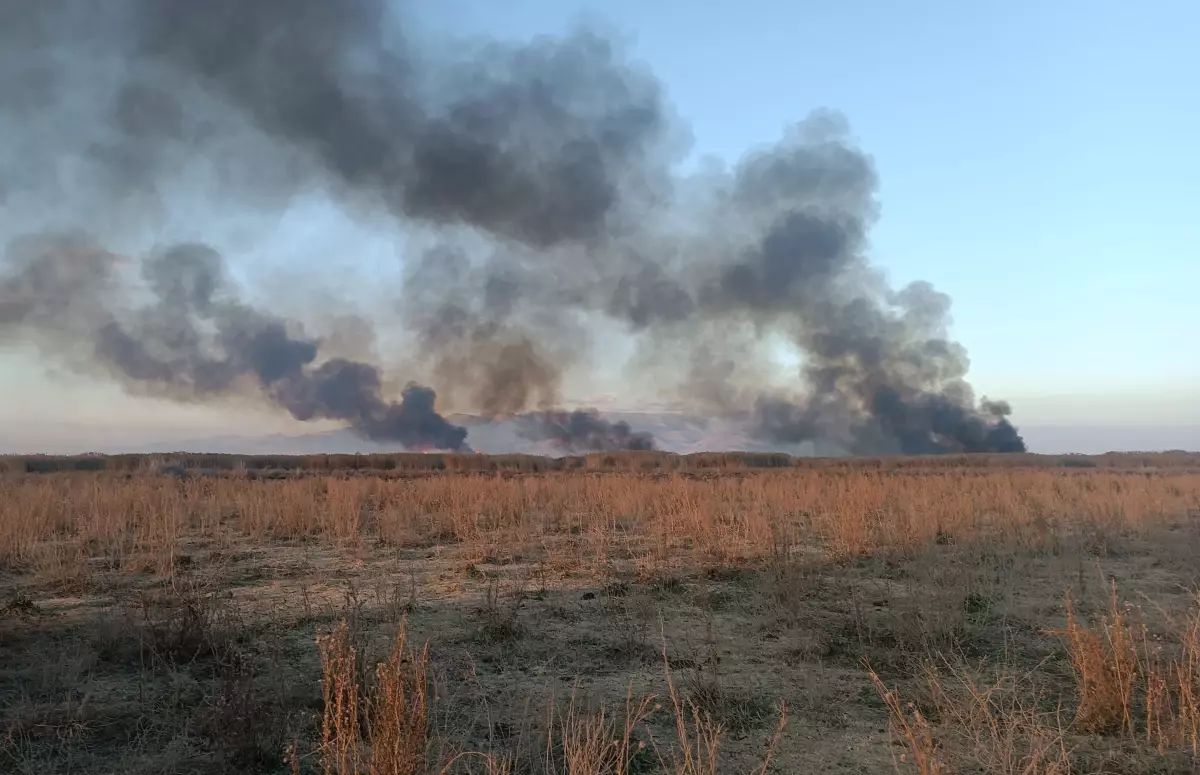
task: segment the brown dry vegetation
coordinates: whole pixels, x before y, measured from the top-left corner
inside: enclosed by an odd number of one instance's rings
[[[1035,456],[799,462],[776,456],[596,456],[563,460],[442,455],[249,459],[213,456],[0,459],[0,756],[0,771],[23,773],[544,773],[548,775],[768,773],[1193,773],[1200,762],[1200,455],[1043,458]]]

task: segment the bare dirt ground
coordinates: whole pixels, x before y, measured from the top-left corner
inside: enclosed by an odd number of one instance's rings
[[[0,771],[19,773],[424,772],[670,773],[1193,773],[1200,761],[1200,631],[1195,592],[1200,575],[1200,467],[1102,467],[1086,469],[1021,467],[978,471],[862,468],[654,474],[611,472],[405,477],[295,472],[274,480],[234,474],[90,473],[10,474],[0,488]],[[419,755],[380,756],[397,725],[414,728]],[[340,679],[328,637],[339,626],[353,665]],[[388,655],[402,628],[409,648],[388,668]],[[417,677],[427,643],[428,675]],[[389,690],[399,710],[383,711]]]

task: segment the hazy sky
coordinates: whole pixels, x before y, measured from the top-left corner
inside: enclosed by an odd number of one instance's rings
[[[945,0],[811,2],[634,0],[430,0],[426,18],[449,31],[518,38],[561,31],[581,17],[602,22],[621,35],[665,83],[672,103],[694,132],[694,161],[709,155],[731,164],[749,148],[776,140],[786,125],[823,106],[840,110],[879,169],[882,217],[872,234],[874,258],[896,285],[924,278],[953,298],[953,336],[969,348],[976,392],[1013,401],[1017,424],[1200,424],[1200,305],[1193,303],[1200,281],[1200,95],[1199,4],[1188,0],[1148,2],[952,2]],[[18,354],[0,354],[0,428],[26,424],[57,412],[62,419],[132,417],[141,424],[202,425],[244,423],[122,399],[115,390],[65,385]],[[305,227],[310,239],[320,218],[286,219],[273,239],[282,246],[298,241],[287,229]]]

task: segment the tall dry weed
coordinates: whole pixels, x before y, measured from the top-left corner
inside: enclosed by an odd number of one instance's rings
[[[402,621],[389,655],[375,667],[372,684],[363,686],[360,651],[355,646],[350,624],[343,619],[331,632],[318,637],[318,647],[322,666],[323,708],[319,757],[325,775],[418,775],[429,771],[430,739],[429,727],[430,687],[427,674],[428,646],[417,652],[408,647],[406,624]]]
[[[902,701],[897,690],[888,688],[876,672],[867,665],[871,680],[889,713],[889,731],[895,744],[904,749],[904,753],[892,755],[897,772],[911,771],[921,775],[948,775],[952,772],[944,760],[943,755],[935,740],[934,727],[913,702]]]
[[[357,649],[352,644],[348,624],[342,620],[331,633],[320,636],[317,641],[322,668],[323,709],[319,757],[324,775],[358,775],[363,758],[361,732],[361,707]]]
[[[1074,725],[1078,731],[1144,740],[1162,752],[1170,748],[1185,748],[1200,761],[1200,708],[1196,705],[1200,694],[1200,601],[1196,601],[1181,621],[1166,621],[1166,634],[1152,634],[1142,607],[1120,603],[1115,582],[1110,585],[1108,611],[1092,623],[1081,619],[1069,594],[1065,601],[1066,627],[1055,633],[1063,639],[1071,661],[1078,701]]]
[[[552,775],[560,775],[559,761],[561,757],[561,775],[630,775],[635,757],[645,751],[645,742],[635,740],[635,733],[656,708],[652,694],[635,699],[632,683],[627,690],[624,715],[619,723],[604,705],[590,712],[580,705],[577,693],[573,692],[564,713],[556,714],[552,703],[548,727],[553,731],[547,737],[546,770]]]

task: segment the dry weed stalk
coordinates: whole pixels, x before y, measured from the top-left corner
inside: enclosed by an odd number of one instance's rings
[[[320,758],[325,775],[357,775],[361,757],[360,707],[360,691],[357,666],[358,656],[351,642],[348,624],[343,620],[329,633],[318,637],[318,647],[322,666],[323,710],[321,734]]]
[[[408,649],[406,623],[402,621],[389,656],[376,666],[373,685],[366,687],[360,686],[359,655],[353,645],[349,625],[344,619],[329,633],[318,637],[318,644],[323,672],[323,712],[320,757],[325,775],[415,775],[426,772],[430,742],[428,726],[430,697],[427,677],[428,645],[418,653]]]
[[[994,775],[1070,775],[1071,763],[1060,712],[1048,713],[1038,710],[1039,692],[1026,678],[1003,673],[989,683],[982,683],[962,667],[948,666],[942,671],[929,666],[925,669],[924,683],[942,727],[958,737],[963,756]]]
[[[565,775],[629,775],[633,758],[646,747],[644,742],[634,742],[635,731],[657,708],[654,695],[647,695],[635,701],[631,682],[627,691],[624,718],[620,728],[603,705],[597,710],[589,713],[577,705],[578,696],[574,691],[565,713],[556,726],[554,718],[554,704],[550,706],[550,730],[557,729]],[[547,736],[547,770],[553,774],[558,772],[553,751],[554,734]]]
[[[1139,676],[1139,657],[1137,649],[1137,625],[1130,621],[1130,611],[1121,611],[1114,586],[1111,591],[1110,612],[1093,628],[1081,622],[1076,615],[1073,601],[1068,594],[1065,600],[1066,628],[1062,631],[1075,673],[1079,701],[1074,724],[1080,731],[1099,734],[1135,733],[1132,708],[1135,683]]]
[[[368,708],[368,722],[371,756],[369,772],[373,775],[415,775],[425,771],[430,745],[428,729],[429,709],[429,685],[427,680],[428,644],[418,653],[410,652],[407,642],[406,622],[403,618],[388,658],[377,666],[375,684]]]
[[[982,684],[961,668],[949,668],[947,673],[931,668],[926,668],[925,683],[938,719],[937,727],[911,702],[902,701],[897,691],[889,688],[868,664],[868,671],[876,690],[888,709],[892,740],[906,751],[893,758],[897,771],[912,771],[920,775],[950,775],[956,772],[985,772],[991,775],[1071,775],[1071,758],[1065,742],[1065,733],[1056,713],[1050,717],[1036,709],[1036,703],[1018,691],[1026,688],[1004,674],[991,684]]]
[[[619,724],[602,704],[598,710],[588,712],[579,706],[574,692],[564,715],[556,723],[552,703],[546,754],[546,770],[553,775],[559,772],[556,763],[555,748],[560,746],[564,775],[630,775],[639,754],[648,749],[645,741],[635,741],[635,733],[653,714],[663,710],[653,694],[635,698],[632,682],[627,689],[623,721]],[[673,775],[716,775],[722,771],[719,753],[725,728],[692,700],[683,700],[676,687],[664,647],[663,664],[676,737],[667,748],[665,756],[651,734],[650,740],[663,772]],[[757,775],[766,775],[782,740],[788,721],[786,704],[780,701],[778,708],[778,722],[761,760]]]
[[[893,762],[898,772],[903,772],[905,767],[921,775],[951,775],[951,771],[944,762],[934,738],[933,726],[912,702],[902,702],[897,691],[888,688],[876,672],[867,665],[868,672],[877,692],[889,710],[889,730],[893,740],[905,748],[906,752],[898,756],[893,753]]]
[[[1115,582],[1110,586],[1109,611],[1092,625],[1080,620],[1069,593],[1065,600],[1066,628],[1056,633],[1065,641],[1074,671],[1079,701],[1074,725],[1079,731],[1139,738],[1163,751],[1177,746],[1190,750],[1194,758],[1200,758],[1200,623],[1200,605],[1194,604],[1181,625],[1176,622],[1172,639],[1152,637],[1139,608],[1119,603]]]

